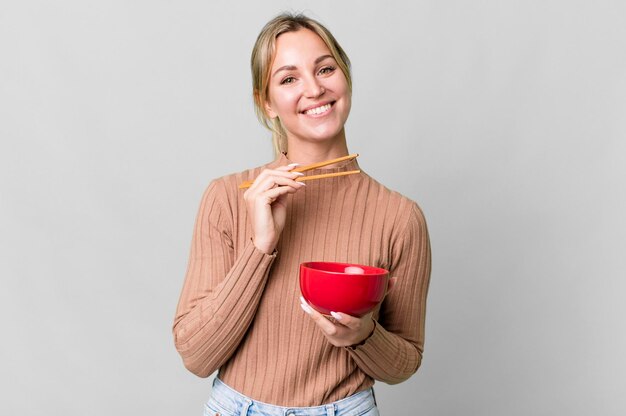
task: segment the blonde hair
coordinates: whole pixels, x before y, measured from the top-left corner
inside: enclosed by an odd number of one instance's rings
[[[328,48],[347,81],[349,90],[353,90],[350,71],[350,60],[335,38],[328,29],[318,22],[302,14],[282,13],[267,23],[258,36],[251,55],[251,66],[253,86],[253,95],[255,107],[255,112],[260,122],[272,132],[273,143],[276,156],[287,151],[287,138],[285,130],[279,118],[270,118],[266,111],[269,89],[270,73],[276,49],[276,40],[281,34],[306,29],[310,30],[319,36]]]

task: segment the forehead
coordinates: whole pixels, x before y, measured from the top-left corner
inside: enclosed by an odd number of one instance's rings
[[[300,30],[281,34],[276,40],[276,46],[274,60],[272,68],[276,68],[285,65],[292,65],[297,66],[306,64],[322,55],[331,54],[329,49],[321,38],[315,33],[308,29],[300,29]]]

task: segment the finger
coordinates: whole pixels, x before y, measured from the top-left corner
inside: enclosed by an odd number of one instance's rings
[[[345,313],[331,312],[331,316],[333,316],[340,324],[345,326],[351,329],[356,330],[360,329],[363,325],[363,323],[371,319],[373,313],[371,312],[359,318],[359,317],[352,316]]]
[[[303,182],[298,182],[289,178],[273,177],[269,177],[262,180],[261,183],[255,183],[256,187],[250,187],[244,194],[244,200],[251,202],[265,201],[263,199],[259,199],[259,196],[268,198],[264,195],[267,191],[283,187],[288,187],[293,189],[292,193],[304,187]],[[273,194],[274,198],[279,194]],[[274,200],[272,199],[270,203]]]
[[[396,284],[398,279],[397,276],[394,276],[389,279],[387,290],[386,294],[388,294],[393,288]]]
[[[304,182],[299,182],[295,180],[298,176],[293,177],[274,176],[263,179],[263,182],[259,184],[259,190],[265,190],[274,188],[277,186],[290,186],[296,189],[300,189],[304,184]],[[287,173],[289,175],[293,174]]]
[[[301,297],[301,306],[303,310],[307,313],[320,329],[326,334],[330,336],[337,334],[337,327],[327,319],[321,314],[310,306]]]
[[[304,175],[298,172],[286,172],[274,171],[258,177],[250,188],[251,191],[254,192],[258,190],[264,190],[272,188],[276,185],[285,185],[291,183],[293,186],[296,182],[295,179]]]
[[[284,195],[297,192],[299,188],[296,184],[296,187],[288,186],[280,186],[265,191],[259,195],[262,198],[255,202],[263,207],[267,203],[271,204],[275,202],[281,195]]]
[[[301,165],[297,163],[293,163],[291,164],[290,164],[282,166],[275,168],[275,170],[288,171],[289,171]]]
[[[286,193],[278,196],[273,203],[274,205],[278,204],[279,205],[287,206],[287,197],[288,193]]]
[[[303,174],[300,172],[290,172],[298,165],[287,165],[283,166],[273,169],[265,169],[256,177],[254,181],[256,184],[259,180],[268,176],[277,176],[275,175],[289,176],[294,174],[299,175]]]

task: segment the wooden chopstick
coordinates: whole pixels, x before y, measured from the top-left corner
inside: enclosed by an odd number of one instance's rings
[[[341,176],[360,173],[362,171],[360,170],[354,170],[350,171],[338,172],[333,173],[323,174],[313,175],[300,177],[295,179],[295,181],[305,181],[325,178]]]
[[[358,157],[359,153],[346,156],[342,157],[325,161],[312,164],[298,167],[297,167],[291,171],[295,172],[303,172],[317,168],[344,161],[348,160],[352,160]]]
[[[347,160],[352,160],[358,157],[359,154],[350,155],[325,161],[312,164],[298,167],[292,170],[292,172],[303,172],[325,166]],[[353,174],[360,173],[360,170],[352,170],[354,171],[339,172],[299,177],[294,180],[299,181],[305,181],[324,178],[348,175]],[[245,181],[239,185],[239,189],[244,189],[248,188],[252,185],[254,181]]]
[[[334,177],[342,176],[360,173],[362,170],[353,170],[351,171],[337,172],[325,174],[312,175],[299,177],[293,180],[300,182],[304,182],[304,181],[320,179]],[[252,185],[253,181],[246,181],[239,185],[239,189],[244,189],[248,188]]]

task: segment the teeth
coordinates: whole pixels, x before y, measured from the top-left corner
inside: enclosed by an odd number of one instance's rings
[[[327,111],[331,108],[331,104],[327,104],[316,108],[311,109],[306,111],[305,114],[309,115],[316,114],[320,114]]]

